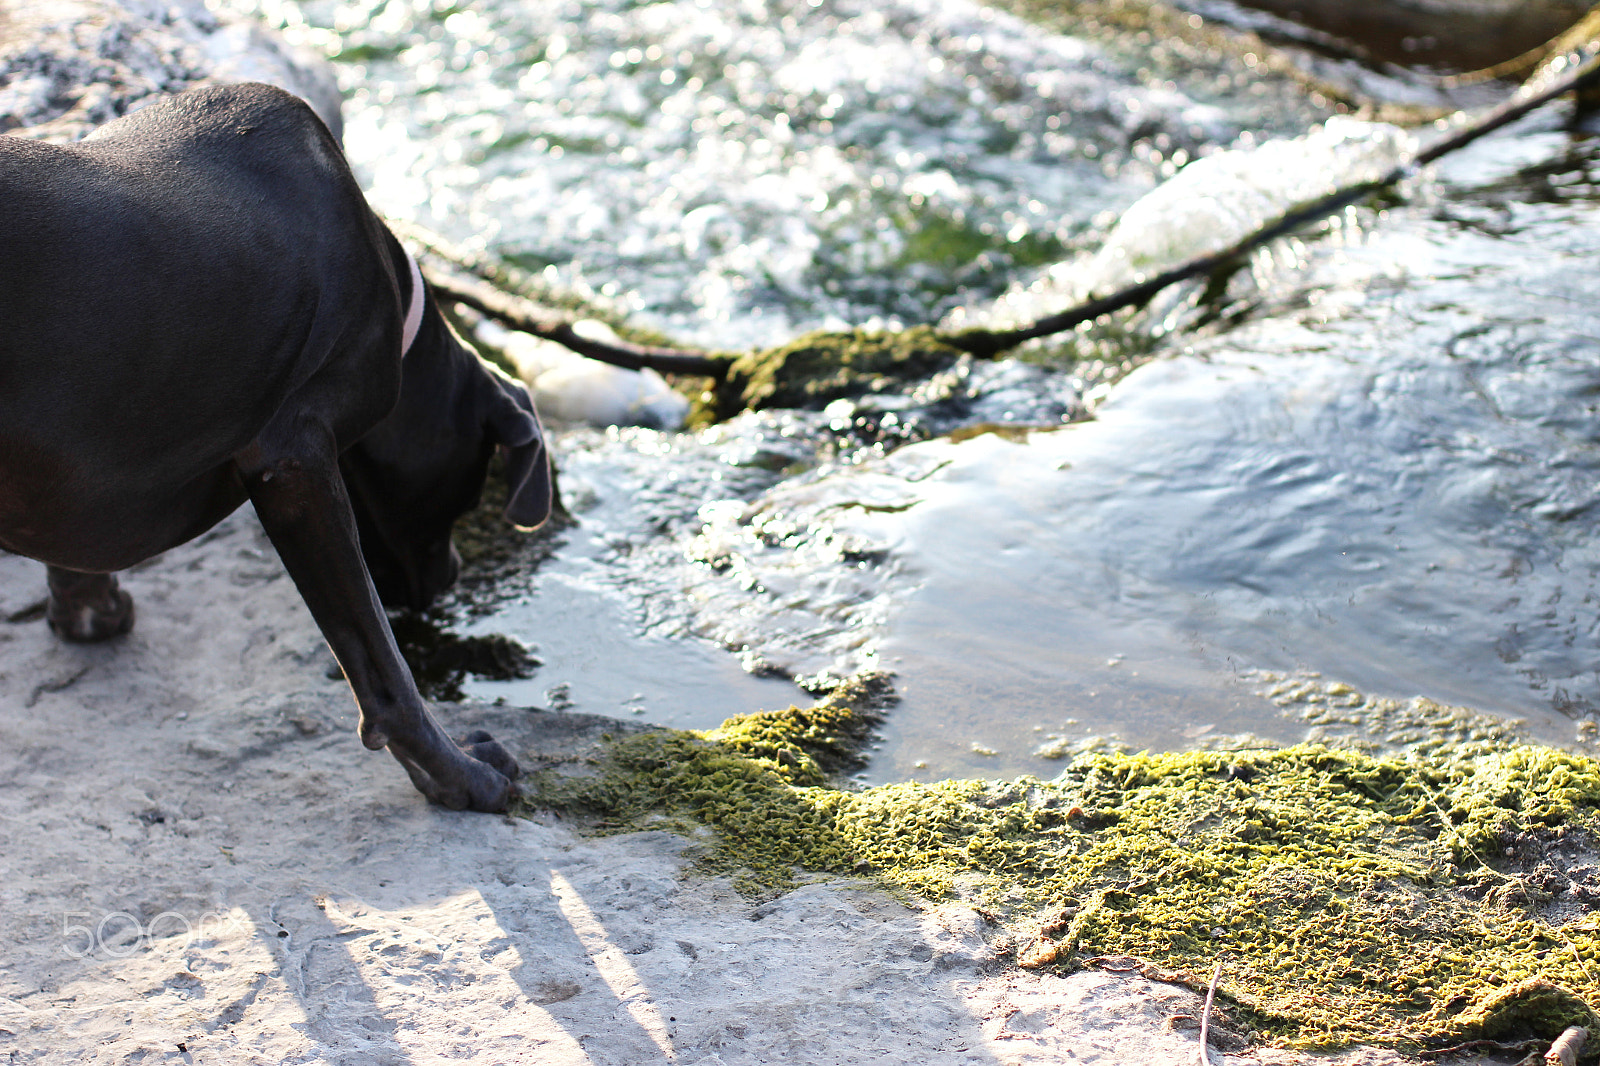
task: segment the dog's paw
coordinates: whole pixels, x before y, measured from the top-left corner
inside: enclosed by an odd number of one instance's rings
[[[507,749],[497,741],[486,731],[476,730],[464,737],[459,746],[464,753],[490,766],[510,781],[516,781],[521,775],[521,770],[517,762]]]
[[[92,601],[70,601],[51,596],[46,611],[46,618],[51,630],[64,640],[82,643],[103,641],[128,633],[133,626],[135,614],[131,597],[123,589],[112,587],[109,596],[98,597]]]
[[[398,742],[391,740],[386,747],[406,770],[414,786],[430,801],[450,809],[497,813],[507,810],[522,794],[513,780],[519,773],[516,762],[505,749],[486,733],[473,732],[459,744],[451,744],[441,733],[425,767],[422,760]]]
[[[455,787],[446,789],[435,800],[452,809],[492,813],[505,813],[521,796],[521,791],[514,779],[516,764],[499,744],[489,741],[492,746],[509,766],[513,773],[505,773],[495,764],[476,756],[473,752],[463,749],[464,761],[470,767]]]

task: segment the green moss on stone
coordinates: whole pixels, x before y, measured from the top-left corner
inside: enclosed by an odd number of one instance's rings
[[[808,333],[780,347],[746,353],[734,360],[725,379],[716,389],[717,417],[727,417],[743,408],[758,409],[773,407],[819,408],[834,400],[886,390],[933,375],[953,364],[962,352],[940,341],[935,331],[927,326],[891,332],[859,330]]]
[[[1569,1027],[1578,1026],[1589,1029],[1589,1042],[1600,1036],[1600,1018],[1587,1002],[1569,990],[1540,977],[1530,977],[1492,992],[1455,1018],[1456,1031],[1463,1040],[1485,1039],[1506,1042],[1525,1039],[1553,1040]]]
[[[787,769],[789,778],[794,784],[823,784],[826,775],[859,764],[859,753],[864,728],[860,719],[847,709],[828,707],[805,709],[793,707],[781,712],[763,712],[731,718],[720,727],[706,734],[706,739],[731,753],[776,764]]]
[[[1536,865],[1554,843],[1592,853],[1600,804],[1600,765],[1581,755],[1511,744],[1468,746],[1451,752],[1382,757],[1310,745],[1277,750],[1081,756],[1053,781],[901,783],[855,792],[827,786],[828,773],[848,765],[876,721],[839,698],[815,707],[741,716],[706,734],[662,730],[615,741],[592,777],[547,776],[532,783],[533,804],[591,814],[604,830],[711,827],[717,842],[703,863],[757,892],[786,888],[800,871],[872,875],[887,885],[932,901],[957,896],[998,914],[1020,932],[1022,964],[1072,967],[1092,955],[1134,955],[1184,979],[1225,959],[1223,990],[1238,1015],[1275,1043],[1311,1048],[1365,1041],[1408,1049],[1472,1039],[1547,1038],[1565,1024],[1590,1024],[1599,987],[1600,924],[1574,907],[1562,911],[1539,886]]]

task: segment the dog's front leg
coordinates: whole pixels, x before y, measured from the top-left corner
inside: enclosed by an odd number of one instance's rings
[[[321,427],[301,425],[288,433],[266,433],[236,459],[259,518],[348,679],[360,711],[359,735],[369,749],[387,748],[405,768],[416,787],[430,799],[451,808],[501,812],[517,796],[515,760],[485,733],[473,733],[465,751],[450,741],[428,711],[399,652],[362,558],[355,522],[339,471],[332,435]]]

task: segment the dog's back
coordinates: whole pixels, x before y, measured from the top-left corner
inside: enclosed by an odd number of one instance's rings
[[[207,88],[158,102],[68,147],[0,136],[0,320],[8,324],[0,333],[0,544],[42,558],[61,550],[61,534],[131,505],[146,508],[168,497],[182,520],[174,537],[219,518],[244,498],[224,485],[196,493],[196,482],[211,478],[336,351],[362,348],[350,335],[385,309],[351,307],[373,291],[385,291],[383,236],[331,135],[302,100],[266,85]],[[27,537],[27,527],[49,527],[56,542],[45,546]],[[374,379],[381,388],[386,373],[375,365]],[[127,561],[95,560],[109,570]]]

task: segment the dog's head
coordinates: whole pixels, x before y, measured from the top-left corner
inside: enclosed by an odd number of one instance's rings
[[[552,505],[551,474],[541,428],[527,389],[465,348],[430,301],[426,300],[415,338],[404,358],[401,396],[392,414],[343,454],[341,467],[359,529],[362,551],[379,597],[385,605],[424,610],[456,580],[461,562],[450,540],[454,521],[478,504],[491,458],[497,447],[504,450],[508,494],[504,517],[518,527],[533,528],[547,519]]]

